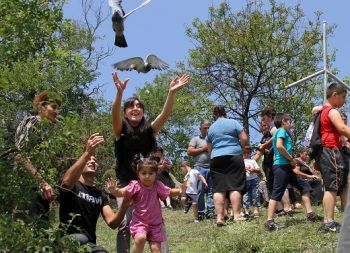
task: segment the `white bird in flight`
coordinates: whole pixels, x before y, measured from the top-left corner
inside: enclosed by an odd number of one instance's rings
[[[148,4],[152,0],[146,0],[140,5],[126,14],[125,13],[121,5],[122,1],[123,0],[108,0],[110,6],[113,14],[112,17],[112,27],[115,33],[115,40],[114,44],[119,47],[127,47],[127,43],[125,38],[124,35],[124,22],[129,15],[138,9]]]

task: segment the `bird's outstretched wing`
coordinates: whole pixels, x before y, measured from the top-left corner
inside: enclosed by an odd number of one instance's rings
[[[124,16],[125,12],[124,14],[124,10],[123,10],[121,5],[122,1],[123,0],[108,0],[110,8],[111,8],[112,12],[113,15],[113,13],[118,11],[119,12]]]
[[[126,14],[124,15],[124,19],[126,18],[132,13],[138,9],[143,7],[150,3],[152,1],[150,0],[146,0],[142,3],[140,4],[142,5],[140,5],[134,9],[130,11]]]
[[[112,65],[114,68],[123,71],[128,71],[140,69],[144,68],[144,62],[142,58],[140,57],[134,57],[132,58],[128,58],[130,59],[123,60]]]
[[[151,68],[153,69],[164,70],[170,67],[169,66],[169,65],[155,55],[153,54],[151,54],[147,56],[146,61]]]

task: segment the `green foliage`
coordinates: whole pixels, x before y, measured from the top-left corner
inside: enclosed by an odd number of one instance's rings
[[[92,35],[90,30],[70,20],[63,19],[62,7],[65,1],[23,0],[7,0],[0,2],[0,73],[0,193],[0,211],[1,235],[9,235],[1,238],[1,252],[51,252],[55,251],[76,252],[81,252],[77,245],[70,247],[69,239],[58,240],[62,236],[62,231],[50,227],[29,223],[24,223],[13,218],[20,216],[27,220],[25,210],[31,200],[38,192],[39,181],[31,176],[20,166],[14,162],[14,138],[16,127],[25,116],[37,114],[32,105],[32,101],[35,94],[44,90],[57,93],[63,100],[59,117],[58,123],[54,124],[44,121],[34,134],[30,134],[27,146],[23,151],[23,155],[30,159],[45,180],[51,184],[58,194],[60,176],[83,152],[88,137],[94,132],[99,132],[105,136],[106,144],[101,147],[96,155],[104,160],[100,164],[102,168],[114,168],[110,113],[106,113],[110,106],[100,99],[92,98],[87,92],[91,83],[97,76],[96,68],[97,60],[94,56],[92,44],[96,38]],[[18,234],[24,234],[18,241]]]
[[[282,224],[287,224],[287,228],[272,232],[268,232],[264,227],[264,223],[266,220],[266,208],[262,207],[260,218],[250,220],[246,222],[227,222],[225,227],[217,227],[215,223],[215,219],[201,221],[200,223],[193,223],[193,215],[191,211],[185,215],[181,209],[170,210],[163,209],[163,216],[166,229],[170,252],[197,253],[258,253],[293,253],[297,252],[318,253],[323,253],[336,252],[336,247],[339,235],[335,233],[323,233],[318,230],[322,223],[322,221],[310,224],[306,222],[304,211],[298,209],[294,217],[276,217],[276,221]],[[104,246],[111,252],[115,251],[115,232],[107,228],[102,219],[98,221],[97,238],[97,243]],[[342,211],[335,214],[335,220],[341,220],[343,215]],[[322,215],[322,206],[314,207],[317,214]],[[146,244],[145,249],[146,253],[150,252]]]
[[[169,117],[157,138],[158,144],[166,151],[164,155],[172,157],[174,162],[175,162],[187,155],[186,150],[191,137],[196,133],[197,134],[199,123],[204,119],[208,119],[209,112],[208,111],[209,107],[204,106],[208,104],[206,95],[199,97],[191,92],[192,80],[192,76],[190,82],[179,91],[176,95],[174,107],[170,117]],[[176,72],[168,72],[157,76],[152,84],[148,83],[142,88],[137,90],[137,93],[145,105],[147,115],[148,119],[153,120],[161,112],[168,93],[169,85],[172,79],[183,74],[183,72]]]
[[[0,213],[0,234],[2,235],[0,239],[0,252],[91,252],[90,248],[87,246],[81,247],[71,236],[64,236],[64,230],[60,229],[55,229],[51,227],[45,227],[37,226],[33,223],[25,223],[21,220],[14,220],[10,217]]]
[[[321,59],[321,49],[320,14],[316,13],[314,20],[306,18],[299,5],[288,7],[275,1],[270,1],[264,5],[262,1],[252,0],[240,11],[233,12],[228,1],[223,2],[218,8],[210,8],[208,20],[201,21],[196,18],[187,32],[188,36],[194,41],[195,47],[189,51],[189,64],[188,68],[194,78],[192,85],[192,93],[200,96],[204,93],[215,103],[225,105],[231,118],[235,118],[242,122],[245,129],[249,134],[250,128],[258,129],[259,112],[266,106],[273,106],[279,111],[290,113],[293,118],[299,122],[295,127],[295,140],[300,141],[309,121],[309,116],[313,105],[322,101],[322,95],[316,81],[309,81],[307,85],[295,87],[288,90],[284,89],[287,85],[316,71]],[[328,33],[332,34],[333,26]]]

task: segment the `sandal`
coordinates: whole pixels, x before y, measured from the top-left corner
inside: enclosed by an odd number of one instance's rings
[[[247,221],[247,218],[243,217],[244,216],[240,216],[236,218],[234,218],[235,223],[236,222],[245,221]]]
[[[224,221],[220,220],[217,220],[216,223],[217,227],[221,227],[225,225]]]

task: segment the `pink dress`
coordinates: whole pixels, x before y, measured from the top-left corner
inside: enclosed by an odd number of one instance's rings
[[[147,240],[150,241],[160,242],[165,241],[165,235],[163,225],[163,221],[160,203],[159,204],[159,199],[164,200],[170,195],[170,188],[164,185],[164,184],[157,180],[154,184],[152,188],[147,188],[141,185],[139,181],[132,180],[126,188],[126,198],[133,200],[133,211],[131,220],[130,225],[130,232],[133,238],[134,238],[136,234],[147,234]]]

